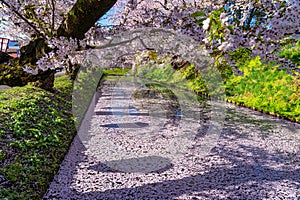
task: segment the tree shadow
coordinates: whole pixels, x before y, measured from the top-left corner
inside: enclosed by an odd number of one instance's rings
[[[66,156],[66,159],[74,159],[70,162],[64,162],[61,168],[64,177],[70,181],[67,181],[63,179],[55,181],[63,181],[57,184],[64,187],[59,189],[60,193],[71,199],[146,199],[176,199],[185,195],[194,194],[201,199],[261,199],[268,198],[270,193],[272,193],[274,184],[278,184],[286,182],[298,191],[298,199],[300,194],[300,167],[295,167],[300,165],[300,152],[292,156],[279,153],[271,153],[259,147],[240,144],[238,149],[229,145],[221,145],[215,148],[213,152],[209,155],[195,160],[195,166],[203,166],[202,170],[197,174],[178,179],[167,180],[149,183],[138,186],[119,188],[109,188],[104,191],[98,191],[80,192],[76,191],[72,185],[81,161],[87,159],[85,152],[85,148],[78,137],[74,140],[71,151],[78,152],[75,158]],[[108,165],[117,163],[121,164],[127,161],[122,160],[118,160],[108,164],[98,162],[88,168],[90,170],[102,173],[119,173],[121,172]],[[173,164],[169,162],[166,167],[151,173],[163,176],[167,173],[173,171]],[[221,163],[213,163],[216,158],[226,160],[227,164]],[[58,197],[50,192],[50,196],[45,196],[45,199],[55,199]],[[232,134],[236,134],[237,138],[239,134],[232,130]],[[134,173],[123,173],[126,175],[130,174],[134,175]],[[138,157],[131,160],[135,162]],[[155,159],[165,159],[163,158],[152,158]]]
[[[146,173],[144,174],[151,173],[162,173],[166,171],[172,169],[173,165],[169,159],[163,157],[157,156],[144,156],[146,157],[141,157],[135,158],[125,159],[109,161],[104,163],[99,163],[88,168],[88,169],[97,171],[102,172],[123,173]]]
[[[144,128],[149,126],[149,123],[137,122],[133,123],[115,123],[100,125],[100,127],[113,128]]]
[[[119,111],[97,111],[96,110],[95,115],[118,115],[122,116],[126,115],[131,116],[149,116],[149,113],[140,113],[142,112],[136,113],[123,112]]]
[[[258,111],[254,111],[247,108],[241,107],[234,105],[230,104],[230,108],[226,108],[225,129],[233,129],[237,130],[237,133],[240,137],[249,137],[248,133],[255,132],[259,131],[259,137],[264,140],[268,139],[270,135],[269,133],[277,128],[286,129],[290,132],[296,134],[299,129],[299,125],[283,119],[278,119],[277,117],[262,113]],[[246,128],[248,130],[246,134],[242,130]],[[238,108],[238,113],[237,111]]]
[[[239,159],[243,155],[238,151],[224,147],[220,147],[215,151],[219,152],[219,156],[227,159],[231,162],[231,166],[219,166],[211,167],[203,174],[194,175],[179,179],[162,181],[153,183],[149,183],[141,186],[128,188],[110,189],[103,191],[96,191],[83,194],[85,195],[96,197],[99,199],[175,199],[183,195],[194,193],[198,193],[200,196],[211,199],[227,199],[222,197],[224,194],[231,199],[261,199],[266,198],[268,194],[272,189],[272,183],[275,183],[279,181],[291,181],[295,183],[300,196],[300,168],[292,169],[276,169],[276,167],[268,166],[268,162],[277,162],[283,159],[282,155],[275,154],[271,154],[257,147],[241,146],[245,151],[256,156],[247,158],[255,161],[252,164],[244,162]],[[210,158],[203,158],[202,162],[208,161]],[[218,191],[215,195],[211,191]],[[100,169],[94,168],[96,170]]]

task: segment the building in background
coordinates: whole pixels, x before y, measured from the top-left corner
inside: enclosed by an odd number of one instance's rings
[[[15,58],[18,57],[20,57],[20,50],[21,46],[19,41],[13,40],[9,40],[7,52],[9,55]]]
[[[5,38],[0,38],[0,51],[3,52],[7,52],[8,47],[9,39]]]
[[[11,56],[14,57],[20,57],[20,50],[21,46],[26,45],[26,43],[30,41],[30,37],[24,33],[23,33],[21,29],[16,26],[13,21],[10,20],[10,16],[6,15],[5,16],[1,15],[0,16],[0,38],[10,39],[9,40],[8,46],[6,50],[0,50],[7,53]],[[20,30],[18,31],[12,31],[10,30],[15,29]],[[1,10],[1,6],[0,8]]]

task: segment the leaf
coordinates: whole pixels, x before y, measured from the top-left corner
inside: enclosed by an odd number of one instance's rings
[[[191,17],[195,18],[198,17],[203,17],[207,15],[203,12],[199,11],[196,12],[192,14],[191,13]]]

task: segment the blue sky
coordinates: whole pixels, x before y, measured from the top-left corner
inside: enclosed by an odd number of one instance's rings
[[[104,16],[97,21],[97,24],[103,26],[107,26],[114,25],[116,24],[111,24],[113,23],[109,20],[109,16],[108,15],[114,14],[116,12],[116,8],[114,7],[112,7]]]

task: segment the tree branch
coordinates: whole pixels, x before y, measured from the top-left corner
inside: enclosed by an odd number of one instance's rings
[[[52,28],[51,26],[52,30],[52,34],[54,34],[55,24],[55,0],[51,0],[52,8]]]
[[[3,4],[13,11],[16,15],[26,23],[35,31],[37,35],[44,37],[45,37],[44,34],[43,34],[39,31],[35,25],[30,22],[23,16],[13,7],[3,0],[0,0]]]
[[[85,33],[105,14],[109,11],[112,6],[118,1],[116,0],[77,0],[73,7],[72,8],[67,14],[64,19],[57,31],[57,37],[62,36],[70,38],[82,39],[85,37]]]

